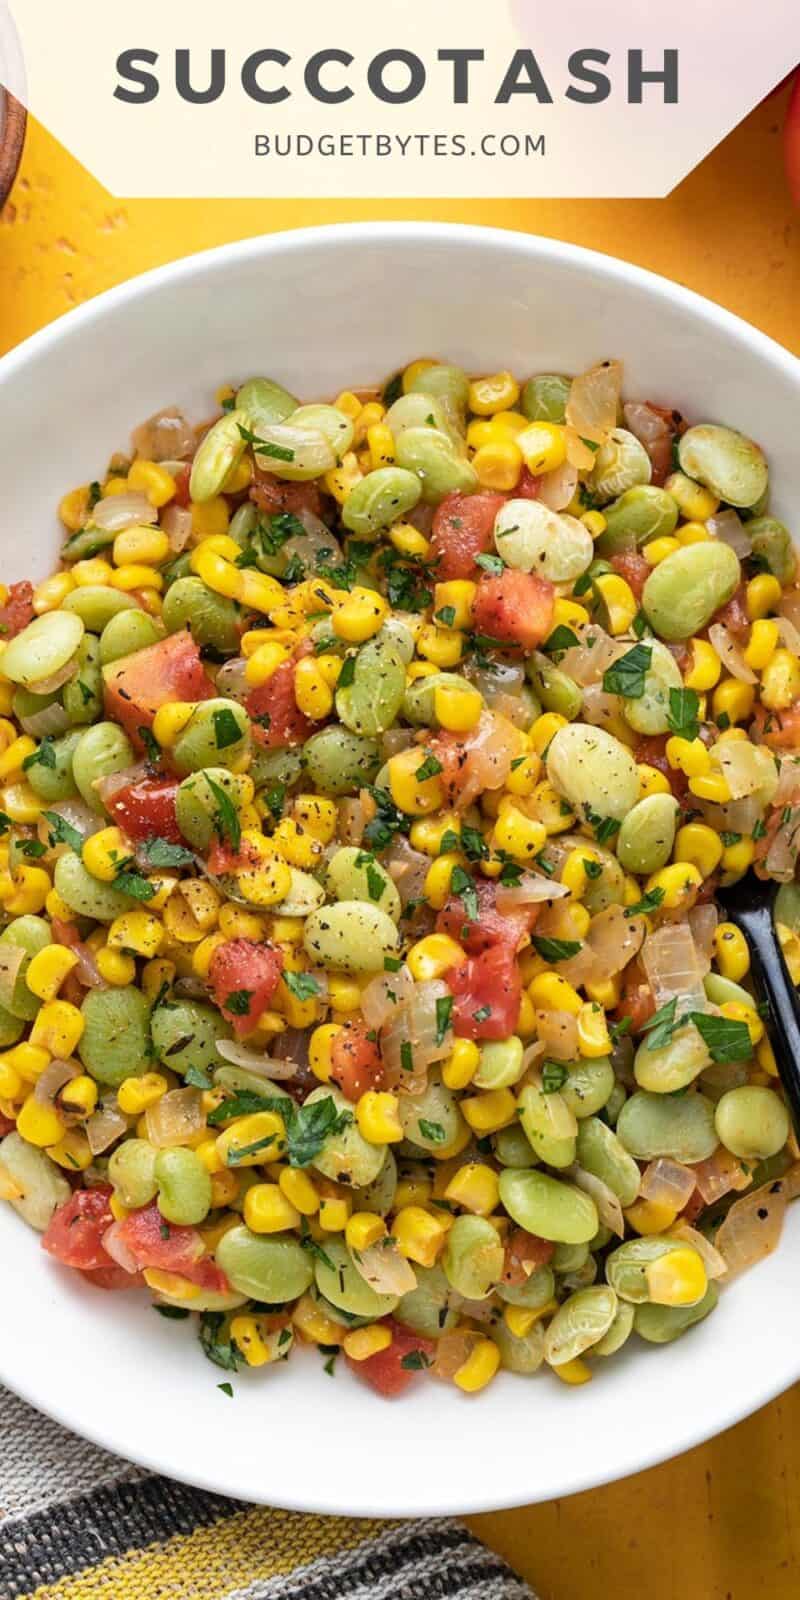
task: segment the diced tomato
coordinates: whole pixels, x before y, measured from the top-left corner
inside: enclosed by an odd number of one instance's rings
[[[348,1359],[351,1370],[364,1380],[383,1397],[393,1398],[402,1394],[418,1373],[430,1365],[435,1355],[435,1343],[402,1327],[396,1321],[390,1320],[386,1323],[392,1334],[392,1345],[363,1361],[357,1362]]]
[[[655,735],[640,739],[635,746],[634,755],[637,763],[649,765],[662,773],[669,783],[674,796],[682,802],[688,794],[688,778],[682,772],[671,767],[666,755],[667,735]]]
[[[76,1190],[69,1199],[57,1208],[41,1239],[42,1248],[66,1265],[83,1270],[93,1270],[110,1267],[114,1264],[102,1245],[103,1236],[114,1221],[109,1204],[112,1191],[110,1186],[101,1186],[90,1190]]]
[[[514,496],[531,499],[538,499],[541,486],[541,475],[534,475],[525,464],[522,469],[518,482],[514,490]]]
[[[298,745],[306,741],[314,727],[296,705],[294,683],[296,662],[290,660],[282,663],[267,681],[250,692],[245,701],[245,708],[253,721],[253,735],[257,742],[268,748]]]
[[[179,845],[182,841],[176,813],[177,782],[169,779],[143,779],[117,791],[107,802],[107,808],[120,828],[133,840],[139,842],[154,836]]]
[[[182,630],[106,666],[103,671],[105,708],[108,716],[123,726],[137,749],[143,749],[143,744],[138,729],[150,727],[157,711],[163,706],[176,701],[193,702],[214,697],[215,687],[205,671],[198,647],[188,630]]]
[[[207,856],[207,867],[210,874],[215,877],[221,877],[257,866],[260,859],[256,846],[249,841],[243,841],[238,851],[234,851],[230,845],[215,838],[209,849]]]
[[[742,582],[736,590],[730,601],[715,614],[714,621],[725,625],[736,641],[741,642],[748,638],[751,625],[746,606],[746,585]]]
[[[449,969],[444,977],[454,997],[453,1028],[456,1036],[474,1039],[505,1039],[516,1031],[519,1015],[522,987],[520,972],[513,952],[508,945],[494,945],[477,956],[470,956],[463,964]]]
[[[526,1283],[533,1270],[545,1265],[551,1260],[555,1247],[553,1243],[523,1229],[519,1228],[513,1230],[506,1243],[502,1282],[513,1287],[520,1287]]]
[[[758,730],[761,741],[773,750],[800,750],[800,700],[796,700],[790,707],[780,711],[768,711],[761,705],[756,706],[753,719]]]
[[[202,1238],[195,1228],[167,1223],[154,1201],[145,1207],[133,1211],[119,1224],[117,1236],[140,1268],[153,1268],[174,1273],[200,1283],[211,1267],[213,1279],[218,1271],[214,1263],[204,1260],[204,1246]]]
[[[259,944],[243,937],[221,943],[213,952],[208,977],[213,999],[239,1036],[252,1032],[275,993],[283,967],[283,957],[280,951],[268,944]]]
[[[484,574],[479,579],[473,606],[473,626],[476,633],[487,635],[506,644],[532,650],[545,639],[552,630],[555,594],[554,587],[548,580],[508,567],[499,577]]]
[[[655,999],[641,964],[638,960],[633,960],[625,971],[621,996],[616,1015],[618,1021],[622,1021],[626,1017],[630,1019],[628,1031],[632,1034],[637,1034],[656,1011]]]
[[[785,163],[789,186],[795,205],[800,207],[800,70],[795,76],[793,89],[787,113],[784,134],[784,147]]]
[[[431,559],[437,563],[436,575],[438,581],[477,577],[476,556],[491,551],[495,517],[508,497],[502,494],[480,492],[472,495],[453,493],[446,496],[437,508],[433,521],[431,544]]]
[[[130,1273],[109,1258],[109,1265],[96,1269],[83,1271],[82,1275],[87,1282],[94,1287],[107,1291],[114,1291],[147,1288],[146,1281],[140,1272]]]
[[[256,467],[254,483],[250,491],[250,497],[261,510],[270,515],[288,513],[296,515],[305,510],[317,517],[322,517],[323,505],[322,496],[318,485],[313,482],[292,482],[284,481]]]
[[[364,1091],[379,1089],[383,1086],[383,1068],[377,1042],[364,1024],[347,1022],[334,1038],[331,1053],[331,1080],[349,1100],[356,1101]]]
[[[478,917],[472,920],[467,919],[463,899],[451,895],[437,916],[436,931],[446,934],[460,943],[469,955],[477,955],[496,946],[505,946],[512,951],[516,950],[535,922],[536,906],[530,906],[500,913],[496,906],[497,885],[488,880],[477,880],[475,885],[478,904]]]
[[[27,580],[10,585],[7,602],[0,609],[0,637],[6,642],[14,637],[33,620],[34,614],[32,601],[33,585]]]
[[[174,498],[174,503],[185,510],[190,504],[190,493],[191,465],[186,464],[173,474],[176,487]]]
[[[485,711],[476,727],[466,735],[443,730],[427,742],[442,766],[440,781],[447,802],[463,810],[472,804],[485,791],[495,791],[503,787],[510,771],[513,760],[522,753],[519,731],[503,716]]]
[[[73,949],[81,943],[79,930],[74,923],[54,916],[51,920],[51,930],[54,942]]]
[[[8,1133],[14,1130],[16,1124],[13,1120],[0,1113],[0,1139]]]
[[[650,574],[651,569],[644,557],[634,551],[629,551],[612,556],[611,563],[615,570],[628,584],[637,600],[641,600],[642,592],[646,581]]]

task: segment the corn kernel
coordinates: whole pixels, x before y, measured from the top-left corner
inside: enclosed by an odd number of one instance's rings
[[[639,1198],[624,1210],[625,1219],[633,1230],[641,1236],[660,1234],[672,1225],[677,1215],[674,1209],[665,1203]]]
[[[422,982],[441,977],[448,970],[454,966],[460,965],[467,959],[466,954],[461,945],[447,935],[434,933],[416,942],[408,952],[407,963],[410,971],[416,982]]]
[[[343,1344],[344,1351],[350,1360],[361,1362],[388,1348],[392,1342],[391,1330],[384,1324],[373,1324],[368,1326],[350,1331],[344,1335]]]
[[[723,922],[718,924],[714,932],[713,941],[718,969],[721,975],[735,982],[740,982],[750,969],[750,957],[748,944],[743,934],[733,923]]]
[[[787,710],[800,695],[800,661],[789,649],[780,648],[775,651],[762,673],[760,698],[763,705],[770,711]]]
[[[445,834],[452,833],[460,839],[460,818],[456,812],[444,812],[435,817],[418,819],[412,824],[409,834],[410,843],[414,849],[433,857],[439,854]]]
[[[336,636],[348,643],[361,643],[374,636],[383,624],[389,611],[388,602],[375,591],[355,586],[332,613],[332,627]]]
[[[480,1051],[475,1041],[459,1038],[454,1041],[451,1053],[442,1066],[442,1080],[447,1088],[454,1090],[463,1089],[471,1082],[480,1062]]]
[[[164,926],[158,918],[148,911],[124,912],[111,923],[108,935],[109,948],[135,952],[146,959],[150,959],[158,954],[164,939]]]
[[[169,1086],[167,1078],[161,1073],[151,1072],[123,1080],[118,1090],[118,1102],[120,1109],[125,1115],[138,1116],[160,1100],[167,1091]]]
[[[743,653],[746,664],[755,672],[762,672],[773,658],[779,646],[779,625],[775,620],[765,618],[754,621],[751,630],[749,641]]]
[[[457,629],[465,629],[470,627],[475,596],[477,591],[477,586],[474,582],[459,579],[440,582],[435,585],[433,607],[435,615],[445,610],[448,616],[448,626]]]
[[[664,488],[677,504],[682,515],[692,521],[704,522],[718,510],[719,500],[709,491],[680,471],[676,471],[667,478]]]
[[[52,575],[46,579],[35,588],[32,599],[33,609],[37,616],[59,608],[68,594],[75,586],[75,580],[70,572],[60,572]]]
[[[747,1005],[743,1002],[733,1000],[724,1002],[720,1007],[721,1014],[734,1021],[744,1022],[747,1027],[750,1037],[750,1042],[754,1046],[760,1042],[764,1035],[764,1024],[754,1006]]]
[[[705,776],[711,769],[711,761],[707,750],[700,737],[690,740],[674,735],[667,740],[665,750],[667,759],[673,770],[679,770],[689,777]]]
[[[162,749],[170,749],[193,716],[195,709],[194,704],[186,702],[174,702],[160,708],[155,715],[152,728],[153,736]]]
[[[610,1053],[611,1045],[605,1013],[597,1003],[587,1002],[581,1006],[577,1019],[578,1043],[580,1055],[585,1058],[594,1059],[606,1056]]]
[[[759,1042],[756,1048],[756,1060],[759,1066],[768,1077],[778,1077],[778,1071],[777,1063],[771,1043],[766,1035]]]
[[[307,1342],[325,1345],[341,1345],[344,1337],[345,1331],[341,1324],[335,1322],[323,1312],[312,1298],[306,1294],[296,1303],[292,1312],[292,1324]]]
[[[401,521],[394,524],[390,530],[388,535],[391,545],[401,554],[416,559],[425,559],[430,551],[430,541],[418,530],[410,524]]]
[[[285,1148],[286,1141],[285,1126],[282,1118],[276,1112],[262,1111],[243,1117],[216,1138],[217,1148],[222,1164],[236,1168],[263,1164],[278,1158]]]
[[[592,1380],[592,1372],[589,1364],[579,1358],[574,1358],[551,1368],[557,1377],[564,1383],[570,1386],[580,1386]]]
[[[723,852],[723,844],[718,834],[710,827],[701,823],[692,822],[679,829],[675,839],[674,850],[674,862],[687,862],[695,865],[704,878],[709,878],[719,865]]]
[[[83,864],[93,876],[103,882],[112,883],[119,873],[129,854],[119,828],[112,826],[103,829],[87,838],[83,844],[82,855]]]
[[[262,1323],[257,1317],[250,1315],[237,1315],[230,1322],[230,1336],[249,1368],[258,1368],[272,1361],[272,1353],[262,1334]]]
[[[69,1002],[57,999],[43,1004],[34,1021],[31,1030],[29,1042],[49,1051],[52,1056],[66,1059],[73,1054],[84,1032],[85,1020],[81,1011]]]
[[[64,1134],[64,1125],[53,1107],[38,1102],[32,1093],[24,1102],[17,1115],[17,1132],[29,1143],[41,1149],[57,1145]]]
[[[327,1195],[323,1194],[320,1198],[318,1216],[319,1227],[326,1233],[341,1233],[345,1230],[350,1214],[352,1202],[349,1197],[343,1194],[333,1195]]]
[[[500,1365],[500,1351],[494,1341],[485,1336],[479,1336],[466,1360],[454,1375],[454,1382],[464,1393],[476,1393],[485,1388],[497,1373]]]
[[[765,618],[772,612],[777,610],[782,594],[781,584],[776,577],[768,573],[761,573],[752,578],[746,586],[745,601],[748,618],[753,622]]]
[[[102,978],[113,987],[125,987],[135,982],[136,974],[136,966],[134,958],[121,950],[115,950],[105,945],[95,953],[95,962]]]
[[[417,641],[418,653],[441,670],[447,670],[457,665],[461,658],[463,647],[463,637],[459,631],[427,623],[420,631]]]
[[[699,692],[705,692],[714,688],[719,680],[722,668],[721,660],[713,646],[706,640],[699,638],[690,639],[691,664],[683,679],[687,687]]]
[[[136,459],[131,466],[128,475],[128,489],[132,492],[139,492],[145,494],[151,505],[159,510],[174,498],[176,491],[175,479],[164,466],[151,461]]]
[[[62,499],[59,505],[58,512],[63,525],[70,533],[80,532],[88,515],[91,486],[87,484],[79,487],[67,493]]]
[[[47,1048],[24,1041],[4,1054],[3,1059],[19,1076],[26,1083],[35,1084],[51,1060],[51,1053]]]
[[[517,1115],[516,1101],[510,1087],[488,1091],[464,1099],[461,1103],[461,1109],[466,1120],[473,1132],[481,1136],[493,1133],[513,1122]]]
[[[752,863],[755,853],[755,846],[752,839],[744,837],[736,843],[724,848],[721,865],[726,875],[737,877],[743,875]]]
[[[378,1242],[387,1235],[386,1224],[381,1216],[370,1212],[356,1212],[348,1219],[345,1230],[345,1240],[351,1250],[362,1252]]]
[[[669,536],[663,536],[650,540],[643,548],[642,553],[649,566],[654,567],[681,548],[679,539]]]
[[[36,751],[37,747],[36,743],[30,736],[23,734],[18,737],[8,744],[0,757],[0,779],[5,780],[18,773],[22,768],[23,762],[32,756]]]
[[[690,778],[689,783],[690,791],[695,797],[723,805],[731,800],[731,792],[727,782],[723,775],[712,772],[706,775]]]
[[[473,457],[472,464],[481,488],[498,492],[512,492],[518,482],[523,468],[523,455],[517,442],[511,437],[496,437],[481,445]]]
[[[543,756],[556,733],[561,728],[567,726],[567,719],[557,713],[549,712],[541,715],[534,722],[530,730],[530,736],[534,749],[539,756]]]
[[[606,530],[608,526],[607,519],[603,514],[596,510],[592,510],[583,514],[579,519],[592,535],[594,539],[599,538]]]
[[[584,1003],[577,991],[563,976],[552,972],[544,972],[534,978],[529,985],[528,992],[533,1005],[538,1009],[548,1011],[564,1011],[577,1017],[580,1013]]]
[[[395,803],[400,809],[411,815],[423,815],[441,808],[443,800],[442,788],[437,774],[419,779],[417,775],[427,759],[423,750],[417,746],[413,746],[391,757],[387,765],[390,792]]]
[[[435,1216],[418,1205],[403,1206],[396,1211],[392,1225],[392,1230],[399,1252],[408,1259],[424,1267],[433,1266],[445,1242],[448,1229],[447,1223],[451,1223],[452,1219]]]
[[[276,1183],[258,1183],[247,1190],[244,1202],[244,1219],[247,1226],[255,1233],[273,1233],[299,1227],[301,1215]]]
[[[80,587],[100,585],[109,585],[114,570],[110,563],[99,557],[75,563],[70,571],[76,586]]]
[[[70,1172],[84,1171],[92,1164],[94,1157],[85,1134],[77,1129],[67,1129],[55,1144],[47,1148],[47,1154],[55,1163]]]
[[[109,581],[110,586],[125,593],[129,593],[136,589],[153,589],[160,591],[163,587],[163,576],[152,567],[138,564],[127,564],[114,570]]]
[[[506,370],[474,380],[469,387],[468,406],[471,413],[482,417],[491,416],[495,413],[511,409],[517,402],[520,392],[519,385],[513,375]]]
[[[541,760],[537,753],[533,751],[519,757],[514,761],[506,781],[505,790],[510,795],[521,798],[529,798],[534,794],[541,777]]]
[[[60,945],[51,945],[37,953],[30,961],[25,980],[30,991],[43,1001],[53,1000],[67,975],[77,963],[78,959],[74,951]]]
[[[278,1179],[278,1183],[282,1193],[299,1214],[306,1217],[315,1215],[319,1209],[320,1201],[318,1192],[312,1180],[306,1172],[300,1169],[286,1167],[282,1170]]]
[[[22,1099],[27,1091],[27,1086],[23,1089],[23,1081],[20,1075],[8,1059],[0,1056],[0,1101],[11,1102]]]
[[[329,1082],[333,1066],[332,1049],[334,1041],[342,1030],[339,1024],[326,1023],[315,1029],[310,1038],[309,1045],[309,1064],[316,1077],[323,1082]]]
[[[630,628],[638,609],[638,603],[628,583],[616,574],[602,574],[596,581],[596,585],[602,595],[609,613],[610,631],[614,637],[624,633]]]
[[[460,1167],[448,1184],[444,1192],[446,1199],[460,1206],[474,1215],[487,1216],[494,1211],[499,1201],[499,1180],[494,1170],[486,1164],[477,1162],[468,1162]]]
[[[376,1091],[367,1091],[360,1096],[356,1106],[356,1118],[360,1132],[367,1141],[376,1145],[386,1145],[400,1141],[405,1137],[399,1114],[399,1101],[394,1094]]]
[[[718,722],[721,716],[726,716],[730,725],[746,721],[752,713],[755,697],[753,685],[730,678],[717,685],[712,696],[712,711],[714,719]]]
[[[552,471],[561,466],[566,459],[566,435],[562,426],[544,421],[538,421],[529,425],[526,430],[517,435],[516,443],[522,454],[529,471],[536,476]]]
[[[644,1270],[651,1302],[669,1306],[690,1306],[696,1304],[706,1292],[707,1280],[703,1259],[691,1246],[673,1250],[647,1263]]]
[[[540,852],[547,841],[547,829],[546,824],[528,817],[510,802],[506,804],[501,801],[501,811],[493,832],[493,845],[496,850],[505,852],[522,865],[529,865]]]
[[[691,863],[672,863],[649,877],[645,886],[648,893],[658,889],[664,892],[661,904],[665,910],[673,910],[683,906],[689,907],[693,903],[696,892],[702,885],[703,877],[697,867]]]

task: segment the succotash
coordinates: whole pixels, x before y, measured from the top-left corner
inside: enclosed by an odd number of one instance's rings
[[[778,927],[791,973],[800,980],[800,589],[789,531],[769,510],[768,464],[761,447],[736,430],[623,396],[621,366],[609,360],[578,376],[469,376],[455,366],[420,358],[379,389],[306,404],[268,378],[220,389],[214,419],[196,428],[173,406],[140,425],[129,448],[61,502],[61,568],[40,584],[13,583],[0,610],[0,1192],[55,1258],[99,1290],[144,1292],[164,1317],[195,1321],[204,1354],[229,1373],[284,1361],[295,1342],[318,1347],[329,1371],[338,1356],[383,1395],[397,1395],[426,1370],[470,1394],[504,1368],[528,1376],[544,1365],[568,1386],[588,1382],[631,1336],[668,1343],[715,1309],[718,1284],[775,1249],[800,1166],[743,938],[718,912],[714,893],[749,869],[780,881]]]

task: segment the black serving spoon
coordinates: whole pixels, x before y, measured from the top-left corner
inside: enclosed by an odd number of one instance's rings
[[[778,885],[773,882],[760,880],[750,871],[732,886],[717,891],[716,897],[724,908],[728,919],[739,929],[747,940],[751,955],[751,971],[756,987],[761,990],[769,1005],[767,1027],[780,1077],[792,1115],[796,1133],[800,1134],[800,1000],[786,965],[774,925],[774,904]]]

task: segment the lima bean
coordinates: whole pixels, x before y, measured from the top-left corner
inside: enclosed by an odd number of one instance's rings
[[[646,736],[669,732],[670,698],[670,689],[682,689],[683,679],[677,663],[668,648],[658,640],[647,640],[647,647],[651,652],[650,665],[644,676],[643,694],[637,698],[624,698],[623,711],[625,719],[636,732]]]
[[[620,1111],[616,1127],[617,1135],[628,1152],[638,1160],[648,1161],[660,1156],[669,1156],[683,1164],[693,1164],[706,1159],[713,1154],[718,1142],[714,1121],[714,1104],[704,1096],[694,1091],[679,1097],[649,1093],[640,1089],[630,1097]]]
[[[712,1280],[708,1284],[704,1297],[693,1306],[680,1306],[672,1307],[646,1303],[635,1307],[633,1322],[635,1332],[647,1342],[661,1344],[672,1342],[711,1313],[718,1303],[719,1293],[716,1283]]]
[[[397,1309],[398,1319],[402,1324],[423,1337],[435,1339],[458,1322],[459,1315],[457,1304],[451,1304],[452,1293],[450,1284],[441,1266],[437,1264],[430,1268],[415,1266],[417,1287],[401,1297]]]
[[[148,1141],[137,1137],[125,1140],[112,1151],[108,1165],[108,1177],[124,1206],[134,1209],[147,1205],[155,1196],[158,1191],[158,1182],[156,1176],[157,1151]]]
[[[584,1059],[568,1064],[568,1075],[560,1090],[560,1097],[579,1121],[593,1116],[605,1107],[614,1089],[615,1079],[613,1067],[609,1058],[599,1058],[594,1060]]]
[[[393,881],[386,870],[369,851],[363,851],[354,846],[343,846],[336,850],[328,864],[326,881],[329,893],[339,901],[362,901],[376,906],[390,916],[393,921],[398,922],[402,909],[400,897]]]
[[[574,517],[551,510],[540,501],[520,498],[507,501],[499,510],[494,525],[494,540],[497,551],[508,566],[536,575],[554,583],[571,582],[581,575],[590,564],[594,551],[592,536],[587,528]]]
[[[674,843],[679,807],[677,800],[670,794],[657,793],[647,796],[636,803],[623,821],[617,837],[617,857],[627,872],[642,875],[650,875],[665,866],[670,859]]]
[[[218,827],[219,802],[210,786],[209,780],[228,795],[238,812],[243,804],[246,790],[241,778],[223,767],[208,765],[206,769],[185,778],[179,786],[176,798],[176,812],[179,829],[185,839],[199,851],[205,852],[209,847]]]
[[[61,899],[79,916],[83,916],[102,923],[112,923],[115,918],[132,909],[134,903],[128,895],[91,875],[76,854],[70,850],[65,850],[57,859],[54,870],[54,886]]]
[[[52,940],[49,923],[43,918],[29,913],[14,919],[4,930],[0,938],[0,945],[11,945],[26,952],[17,971],[11,992],[4,996],[6,1010],[14,1017],[29,1021],[33,1020],[40,1008],[41,1002],[28,987],[26,979],[31,960],[35,955],[48,947]]]
[[[603,514],[608,525],[596,542],[596,549],[599,556],[608,557],[625,550],[633,541],[638,548],[655,538],[672,536],[678,521],[678,503],[663,489],[644,483],[627,490],[604,509]]]
[[[748,1162],[767,1160],[783,1148],[790,1134],[790,1123],[785,1104],[771,1088],[758,1085],[744,1085],[730,1090],[722,1095],[716,1106],[715,1125],[720,1141],[732,1154]]]
[[[542,1364],[544,1357],[544,1327],[541,1321],[534,1322],[528,1333],[521,1337],[515,1336],[508,1328],[504,1320],[500,1319],[492,1326],[491,1335],[500,1352],[502,1368],[518,1375],[526,1376],[534,1374]]]
[[[314,1276],[311,1258],[294,1236],[288,1233],[257,1235],[244,1225],[237,1225],[227,1231],[216,1246],[215,1259],[235,1291],[261,1303],[279,1305],[296,1299],[308,1289]]]
[[[645,583],[642,595],[642,605],[650,625],[664,639],[676,642],[697,634],[708,624],[716,611],[730,600],[740,581],[741,570],[739,561],[731,547],[719,541],[710,540],[683,547],[669,555],[652,570]]]
[[[604,505],[637,486],[650,484],[652,467],[649,455],[637,437],[625,428],[614,428],[601,443],[595,454],[593,467],[588,482],[592,494]]]
[[[10,1196],[9,1203],[28,1225],[40,1232],[45,1232],[56,1209],[68,1200],[72,1192],[64,1174],[44,1151],[30,1144],[13,1130],[0,1143],[0,1169],[8,1174],[21,1193]]]
[[[100,638],[99,657],[101,664],[105,665],[156,643],[161,635],[152,618],[143,611],[131,608],[119,612],[107,623]]]
[[[369,903],[351,900],[313,910],[307,919],[304,930],[304,950],[312,962],[340,971],[355,972],[383,972],[385,958],[398,956],[400,944],[397,928],[386,912]]]
[[[247,445],[241,430],[250,428],[249,414],[243,409],[237,408],[221,417],[209,430],[196,451],[192,466],[190,485],[191,500],[198,503],[208,502],[220,493],[229,474],[239,463]]]
[[[597,1357],[608,1357],[616,1353],[626,1342],[633,1330],[635,1317],[635,1308],[627,1302],[618,1299],[614,1318],[604,1337],[592,1347],[592,1356]]]
[[[571,379],[554,374],[543,374],[530,378],[523,387],[520,403],[522,412],[532,421],[545,421],[562,425],[566,419],[566,408],[571,388]]]
[[[638,771],[631,751],[612,735],[603,730],[584,723],[573,723],[556,731],[548,749],[546,759],[548,776],[551,782],[583,819],[591,812],[622,821],[638,799],[640,783]]]
[[[157,1006],[151,1016],[152,1045],[157,1059],[173,1071],[183,1076],[190,1067],[205,1074],[213,1071],[221,1062],[216,1050],[217,1041],[231,1037],[231,1029],[216,1008],[197,1001],[176,998]]]
[[[791,536],[785,525],[774,517],[762,516],[749,521],[747,525],[747,532],[750,538],[754,554],[766,562],[769,569],[784,587],[795,579],[797,562]]]
[[[342,511],[342,523],[351,532],[364,539],[371,539],[415,507],[421,498],[422,489],[418,476],[411,470],[393,466],[377,469],[367,474],[350,491]]]
[[[204,1221],[212,1205],[211,1176],[200,1158],[193,1149],[177,1147],[159,1150],[154,1165],[154,1175],[158,1185],[158,1209],[167,1222],[180,1226],[194,1226]]]
[[[338,1113],[348,1113],[349,1120],[336,1132],[328,1134],[322,1147],[314,1158],[313,1166],[326,1177],[354,1188],[362,1188],[375,1182],[382,1168],[386,1154],[386,1147],[372,1145],[362,1136],[352,1111],[352,1105],[340,1091],[331,1085],[322,1085],[306,1098],[305,1107],[331,1098]]]
[[[597,1344],[606,1336],[614,1321],[618,1304],[616,1293],[608,1285],[582,1289],[571,1296],[561,1305],[548,1326],[544,1343],[544,1355],[549,1365],[557,1367],[577,1358]]]
[[[668,1044],[656,1049],[649,1048],[647,1036],[637,1047],[634,1063],[634,1072],[639,1088],[654,1094],[671,1094],[688,1087],[710,1063],[711,1058],[707,1047],[698,1030],[691,1023],[677,1030]]]
[[[202,647],[209,646],[223,654],[231,654],[237,650],[239,639],[239,610],[233,601],[215,593],[197,576],[192,575],[180,578],[170,586],[164,598],[162,617],[167,632],[171,634],[189,625],[194,641]]]
[[[569,721],[574,721],[580,713],[583,703],[583,693],[580,686],[542,653],[534,652],[529,659],[527,665],[528,674],[544,710],[554,712],[565,717]]]
[[[88,1073],[99,1082],[116,1087],[127,1077],[142,1075],[150,1067],[150,1007],[144,995],[134,987],[100,990],[89,990],[80,1008],[84,1019],[84,1030],[77,1051]]]
[[[618,1198],[623,1208],[631,1206],[639,1193],[640,1181],[640,1172],[637,1164],[615,1132],[597,1117],[591,1116],[579,1124],[577,1139],[577,1159],[580,1166],[606,1184]]]
[[[172,763],[180,774],[202,771],[213,765],[231,768],[237,765],[248,751],[250,744],[250,720],[244,708],[236,701],[220,697],[201,702],[177,738],[171,751]]]
[[[460,1215],[455,1220],[447,1235],[442,1263],[447,1280],[454,1291],[469,1300],[482,1300],[489,1296],[502,1276],[505,1252],[504,1246],[491,1222],[483,1217]]]
[[[493,1138],[494,1153],[497,1160],[504,1167],[526,1168],[537,1164],[537,1159],[521,1126],[516,1123],[498,1131]]]
[[[36,684],[62,670],[78,651],[84,632],[83,622],[74,613],[56,609],[36,617],[7,644],[3,656],[3,676],[12,682],[35,690]]]
[[[304,758],[309,777],[317,787],[332,795],[343,795],[371,781],[374,777],[380,762],[380,750],[374,740],[344,728],[328,727],[311,736],[304,746]]]
[[[427,504],[437,505],[446,495],[456,492],[466,494],[474,493],[478,487],[477,473],[466,457],[458,451],[451,436],[429,427],[406,429],[399,437],[396,447],[398,467],[415,475],[420,486],[422,500]]]
[[[77,587],[68,593],[61,604],[61,611],[50,615],[68,613],[77,617],[91,633],[99,635],[115,615],[129,609],[139,609],[136,600],[130,595],[108,585],[97,584]]]
[[[333,405],[314,403],[299,406],[287,420],[291,426],[311,429],[321,433],[328,442],[338,462],[352,446],[355,431],[353,422],[346,414]]]
[[[360,648],[355,657],[351,681],[336,689],[336,708],[339,718],[351,732],[371,738],[383,733],[392,726],[401,708],[405,692],[406,674],[402,656],[393,644],[370,640]]]
[[[31,787],[40,798],[50,803],[66,800],[78,794],[72,771],[72,761],[78,742],[82,735],[80,729],[75,729],[49,742],[49,748],[52,766],[37,761],[27,769],[27,778]]]
[[[78,650],[76,672],[65,684],[62,694],[62,704],[72,726],[92,723],[101,715],[103,707],[103,684],[99,652],[99,639],[93,634],[86,633]]]
[[[322,887],[312,875],[294,867],[290,867],[290,885],[288,893],[280,903],[272,909],[274,916],[291,917],[307,917],[322,906],[325,898],[325,893]]]
[[[523,1170],[507,1168],[499,1175],[500,1199],[513,1220],[528,1231],[555,1242],[580,1243],[590,1240],[596,1232],[599,1220],[593,1199],[575,1186],[565,1183],[535,1169]]]
[[[438,1157],[443,1156],[458,1139],[464,1128],[464,1122],[454,1095],[437,1077],[431,1077],[422,1095],[400,1095],[399,1100],[399,1115],[405,1138],[420,1149]]]
[[[544,1266],[535,1269],[524,1283],[519,1285],[512,1285],[500,1282],[497,1287],[498,1296],[505,1303],[537,1310],[548,1304],[555,1296],[555,1277],[551,1266]]]
[[[72,776],[81,796],[90,809],[100,814],[104,812],[103,803],[95,787],[96,781],[132,766],[134,759],[133,749],[124,731],[113,722],[102,721],[83,731],[75,746],[72,756]]]
[[[498,1089],[512,1086],[520,1080],[524,1070],[523,1063],[524,1051],[522,1041],[518,1036],[511,1036],[507,1039],[489,1041],[480,1046],[480,1060],[472,1081],[475,1087],[484,1090]]]
[[[678,454],[681,470],[691,478],[702,484],[721,500],[732,506],[745,508],[755,505],[765,493],[768,483],[768,469],[765,457],[758,445],[737,430],[717,424],[699,424],[687,430],[679,441]]]
[[[540,1086],[530,1083],[522,1089],[518,1097],[518,1108],[521,1125],[536,1157],[551,1167],[564,1168],[571,1166],[575,1159],[577,1124],[575,1116],[558,1092],[545,1094]]]
[[[253,378],[245,382],[239,389],[236,396],[236,406],[250,418],[250,425],[253,431],[258,432],[264,426],[285,421],[297,408],[299,401],[284,388],[273,380],[265,378]]]

